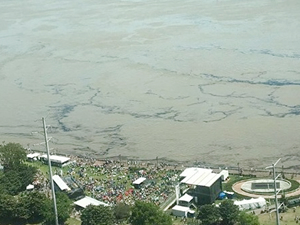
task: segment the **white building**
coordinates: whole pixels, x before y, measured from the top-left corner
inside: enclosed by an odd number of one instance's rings
[[[221,175],[219,174],[213,173],[211,169],[197,168],[187,168],[179,175],[183,178],[180,183],[182,183],[186,184],[190,186],[189,193],[190,195],[194,196],[195,200],[195,203],[200,205],[205,204],[211,204],[217,199],[219,194],[222,190],[222,184]]]

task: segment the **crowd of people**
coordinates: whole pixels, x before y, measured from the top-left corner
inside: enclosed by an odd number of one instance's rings
[[[110,160],[98,161],[94,159],[72,157],[72,162],[68,166],[64,167],[65,174],[62,176],[71,176],[79,183],[83,186],[87,195],[109,204],[114,204],[121,202],[131,205],[137,200],[141,200],[149,202],[153,202],[158,205],[166,201],[166,200],[170,195],[175,193],[175,185],[178,184],[180,171],[175,166],[171,166],[165,163],[156,163],[114,160]],[[133,182],[141,177],[147,178],[146,179],[139,188],[133,187]]]

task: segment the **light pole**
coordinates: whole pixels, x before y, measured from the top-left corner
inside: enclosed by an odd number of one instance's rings
[[[266,169],[272,168],[273,172],[274,189],[275,199],[276,216],[276,224],[279,225],[280,225],[279,214],[278,203],[277,194],[276,181],[280,175],[280,174],[276,176],[275,169],[275,167],[281,159],[280,157],[275,163],[270,166],[266,167]]]
[[[54,187],[54,183],[52,177],[51,159],[50,158],[48,140],[46,128],[45,118],[43,117],[42,119],[44,132],[45,142],[47,155],[49,168],[50,181],[51,185],[52,195],[54,207],[55,219],[55,224],[58,225],[58,214],[57,210],[56,199]]]

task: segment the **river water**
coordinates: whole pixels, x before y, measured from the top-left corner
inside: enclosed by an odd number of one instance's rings
[[[261,167],[269,165],[281,157],[281,166],[300,168],[300,2],[296,0],[189,0],[185,1],[169,0],[63,0],[41,1],[1,0],[0,8],[0,141],[18,142],[32,149],[43,150],[44,146],[37,144],[43,142],[41,117],[46,117],[47,124],[51,125],[48,135],[52,137],[50,144],[53,152],[86,155],[94,157],[126,156],[130,158],[151,160],[157,157],[173,160],[197,162],[201,164],[232,165],[239,163],[241,167]]]

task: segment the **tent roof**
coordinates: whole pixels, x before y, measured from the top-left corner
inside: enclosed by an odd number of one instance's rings
[[[235,201],[234,204],[239,205],[245,204],[258,203],[264,203],[267,201],[262,197],[257,198],[246,199],[239,201]]]
[[[229,175],[229,174],[228,170],[222,170],[219,174],[224,176],[225,180]]]
[[[68,157],[60,156],[56,155],[50,155],[50,159],[52,162],[63,163],[67,162],[71,159]],[[47,155],[45,154],[40,157],[47,159],[48,159]]]
[[[133,184],[137,184],[138,185],[145,181],[147,179],[143,177],[141,177],[139,178],[133,182]]]
[[[208,169],[204,169],[200,170],[192,176],[184,178],[181,182],[182,183],[194,185],[201,186],[209,187],[218,180],[221,176],[222,175],[218,174],[212,173],[212,170]]]
[[[190,202],[193,198],[194,197],[187,194],[186,194],[179,198],[179,202],[180,201]]]
[[[60,176],[56,175],[54,175],[53,178],[53,180],[61,190],[71,190],[68,186],[62,179]]]
[[[97,200],[93,198],[86,196],[85,197],[75,202],[74,203],[74,204],[83,208],[85,208],[89,205],[96,205],[94,206],[102,205],[107,206],[109,205],[105,203]]]
[[[30,184],[26,187],[26,190],[30,190],[34,189],[34,185]]]
[[[204,170],[207,171],[213,172],[212,171],[211,169],[198,168],[192,167],[190,168],[186,168],[180,175],[180,177],[188,177],[192,176],[197,173]]]
[[[239,206],[240,209],[253,209],[258,207],[262,207],[266,205],[266,200],[262,197],[258,197],[260,198],[252,198],[247,200],[235,201],[234,202],[235,205]]]
[[[181,206],[177,205],[176,205],[171,209],[173,210],[185,212],[194,213],[196,212],[192,210],[188,207]]]
[[[27,154],[27,158],[32,159],[32,158],[40,156],[40,153],[29,153],[31,154]]]

